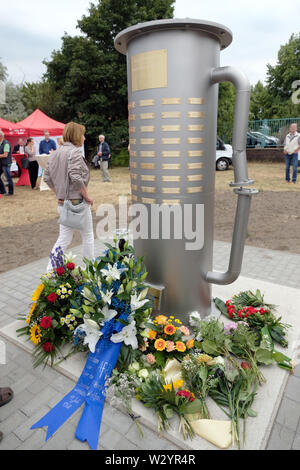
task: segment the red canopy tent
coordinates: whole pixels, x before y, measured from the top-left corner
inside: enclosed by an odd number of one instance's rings
[[[26,137],[28,134],[27,130],[23,128],[17,124],[10,122],[4,119],[0,118],[0,128],[4,133],[6,138],[11,136],[15,137],[18,136],[22,137]]]
[[[62,136],[65,124],[57,121],[49,117],[37,108],[33,113],[23,120],[17,123],[16,125],[27,130],[29,137],[42,137],[45,130],[49,131],[50,136]]]

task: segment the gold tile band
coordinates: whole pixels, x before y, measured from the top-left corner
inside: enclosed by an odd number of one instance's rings
[[[202,104],[200,105],[204,104],[204,99],[202,98],[190,98],[192,97],[188,98],[188,103],[191,104],[199,104],[197,105]]]
[[[153,132],[155,131],[155,127],[153,126],[140,126],[140,132]]]
[[[188,151],[188,157],[201,157],[203,156],[203,152],[202,150],[198,151],[200,150],[196,150],[194,151]]]
[[[203,187],[201,186],[197,187],[191,187],[187,188],[187,193],[199,193],[203,191]]]
[[[161,115],[162,119],[166,119],[170,118],[171,119],[176,118],[180,118],[181,116],[181,112],[179,111],[175,111],[171,112],[162,112]]]
[[[190,137],[189,139],[188,137],[188,144],[203,144],[204,142],[204,138],[194,138]]]
[[[204,112],[188,112],[188,117],[191,118],[204,118]]]
[[[156,191],[156,187],[144,186],[142,186],[141,189],[142,192],[149,193],[155,193]]]
[[[179,98],[162,98],[161,103],[164,105],[168,105],[179,104],[181,103],[181,99]]]
[[[143,120],[151,119],[155,119],[155,113],[140,113],[140,119]]]
[[[141,163],[140,165],[141,169],[148,169],[150,170],[155,169],[155,164],[153,163]]]
[[[162,188],[162,193],[165,194],[180,194],[181,190],[180,188]]]
[[[155,151],[141,151],[140,153],[140,157],[144,157],[151,158],[155,157],[156,153],[155,155]]]
[[[162,169],[165,170],[179,170],[181,168],[181,164],[162,164]]]
[[[203,167],[203,163],[198,163],[199,162],[195,163],[188,163],[187,166],[188,169],[201,169]]]
[[[180,151],[163,151],[162,153],[162,157],[170,158],[175,157],[180,157]]]
[[[164,175],[166,176],[162,176],[162,181],[165,182],[180,182],[181,178],[180,176],[174,175]]]
[[[141,175],[141,180],[144,181],[149,181],[154,182],[156,180],[156,176],[154,175]]]
[[[139,102],[139,106],[141,107],[150,106],[154,106],[155,104],[155,103],[154,99],[148,99],[144,100],[140,100]]]
[[[140,144],[143,145],[151,145],[155,144],[155,139],[153,138],[141,138],[140,140]]]
[[[191,182],[194,181],[202,181],[203,179],[203,175],[187,175],[187,180]]]
[[[156,199],[148,198],[146,198],[142,197],[141,200],[142,203],[147,204],[156,204]]]
[[[181,139],[179,137],[177,138],[162,138],[162,144],[167,145],[175,145],[175,144],[177,145],[181,143]]]
[[[163,125],[162,128],[162,132],[177,132],[181,131],[181,126],[179,125]]]

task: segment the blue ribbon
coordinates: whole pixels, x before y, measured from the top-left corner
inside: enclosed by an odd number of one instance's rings
[[[112,334],[120,331],[124,327],[121,323],[114,320],[111,320],[104,325],[101,331],[102,335],[98,342],[94,353],[90,353],[83,371],[75,387],[51,410],[47,414],[30,428],[33,429],[48,426],[46,441],[68,420],[81,405],[85,402],[85,406],[75,434],[75,437],[84,442],[86,439],[93,451],[97,449],[102,416],[106,394],[106,389],[105,384],[115,366],[121,349],[122,343],[112,343],[109,338]],[[124,315],[119,318],[124,320],[128,317]]]

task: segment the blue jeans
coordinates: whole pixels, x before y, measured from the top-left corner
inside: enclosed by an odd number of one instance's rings
[[[293,153],[295,154],[289,154],[285,155],[286,167],[286,181],[290,181],[290,166],[292,165],[293,168],[292,179],[293,182],[296,182],[298,170],[298,153]]]
[[[10,171],[11,165],[6,165],[8,166],[2,166],[2,168],[0,172],[0,174],[3,172],[8,183],[8,186],[9,194],[13,194],[14,192],[14,187],[13,182]],[[6,192],[6,190],[2,180],[0,176],[0,192],[1,194],[5,194]]]

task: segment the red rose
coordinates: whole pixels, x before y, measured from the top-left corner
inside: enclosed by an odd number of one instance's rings
[[[49,353],[55,349],[54,345],[52,343],[48,342],[46,342],[43,346],[43,350],[48,353]]]
[[[47,329],[51,327],[52,322],[52,318],[49,316],[45,317],[43,317],[40,322],[40,326],[44,329]]]
[[[192,393],[187,390],[179,390],[177,393],[178,396],[182,396],[186,398],[190,401],[193,402],[195,399]]]
[[[58,295],[53,292],[51,293],[47,296],[48,301],[52,303],[53,303],[57,300],[58,296]]]
[[[67,263],[66,266],[67,269],[70,270],[74,270],[75,268],[75,264],[73,263]]]
[[[241,367],[245,370],[247,369],[251,369],[251,367],[249,363],[245,361],[241,363]]]
[[[65,272],[65,271],[64,267],[60,267],[56,269],[56,272],[58,276],[62,276]]]

